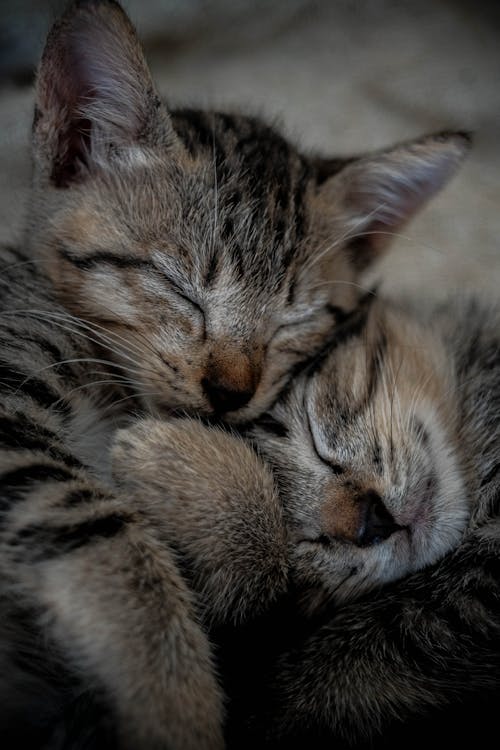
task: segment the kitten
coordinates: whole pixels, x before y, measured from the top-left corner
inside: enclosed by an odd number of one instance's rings
[[[436,135],[357,160],[319,159],[305,157],[272,128],[254,118],[220,113],[182,110],[169,114],[157,95],[131,25],[116,3],[91,1],[71,9],[49,34],[38,77],[34,133],[34,177],[26,243],[53,283],[59,299],[73,313],[115,335],[115,347],[106,354],[133,375],[143,404],[160,410],[180,409],[198,413],[221,413],[250,420],[270,405],[297,366],[319,350],[340,318],[357,304],[359,273],[384,251],[388,239],[451,175],[467,150],[467,137],[456,133]]]
[[[221,747],[222,699],[214,672],[210,645],[199,623],[195,603],[178,570],[176,557],[158,505],[113,488],[108,463],[111,433],[127,414],[143,408],[159,415],[178,411],[237,420],[252,419],[269,407],[292,376],[324,347],[335,328],[358,305],[360,273],[384,251],[387,239],[452,175],[467,150],[467,138],[460,134],[435,135],[373,155],[349,160],[322,159],[301,154],[272,128],[251,117],[184,110],[169,112],[157,95],[130,21],[113,0],[76,2],[50,32],[38,73],[33,131],[33,183],[23,250],[2,249],[0,425],[2,445],[0,456],[0,549],[3,661],[0,667],[0,730],[20,730],[30,722],[32,699],[39,704],[43,689],[19,654],[45,648],[59,665],[59,659],[104,696],[117,722],[120,744],[131,747],[212,748]]]
[[[436,707],[498,695],[500,658],[499,498],[500,414],[500,310],[474,300],[455,302],[419,314],[378,300],[367,300],[344,325],[330,349],[297,378],[269,415],[257,421],[250,433],[267,465],[239,438],[186,419],[168,423],[148,420],[118,433],[114,450],[115,472],[134,492],[147,490],[162,504],[166,526],[208,621],[213,626],[245,624],[276,604],[277,622],[259,626],[253,648],[243,635],[230,653],[228,685],[234,691],[229,734],[235,747],[301,747],[313,738],[319,748],[345,740],[349,746]],[[280,601],[292,586],[292,605]]]

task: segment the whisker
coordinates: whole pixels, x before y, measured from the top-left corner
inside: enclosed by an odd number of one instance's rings
[[[63,314],[53,313],[42,310],[22,309],[11,311],[1,311],[0,316],[11,317],[22,315],[27,315],[38,319],[42,318],[51,323],[68,332],[81,337],[99,346],[104,346],[119,357],[127,359],[137,368],[137,362],[130,354],[123,350],[119,350],[110,344],[105,335],[98,331],[94,331],[93,327],[73,316],[67,316]],[[88,330],[95,334],[99,339],[94,338],[86,333]],[[73,323],[73,328],[68,324]],[[142,352],[138,347],[138,353]],[[156,374],[151,369],[151,373]]]
[[[160,397],[163,395],[158,392],[150,392],[145,391],[141,392],[135,393],[124,397],[112,402],[109,406],[104,408],[101,413],[104,414],[114,408],[119,404],[131,399],[136,399],[147,396],[152,397]],[[150,416],[154,416],[152,412],[148,406],[141,405],[141,412],[146,407],[147,412]]]

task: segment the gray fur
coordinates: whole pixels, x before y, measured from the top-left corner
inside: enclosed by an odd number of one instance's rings
[[[385,249],[385,230],[398,228],[450,177],[468,148],[463,134],[434,135],[347,163],[303,155],[272,128],[254,118],[185,110],[170,113],[157,95],[133,28],[118,4],[110,0],[74,3],[50,32],[38,73],[33,134],[33,182],[23,249],[2,249],[0,424],[1,433],[0,562],[5,609],[0,694],[8,697],[1,722],[8,725],[12,701],[21,726],[28,715],[40,674],[30,674],[29,659],[20,666],[15,651],[34,649],[49,672],[62,663],[72,678],[105,697],[123,747],[188,749],[222,747],[223,701],[206,632],[208,610],[191,592],[178,566],[181,551],[153,490],[129,491],[120,476],[111,477],[109,450],[113,431],[139,410],[163,417],[179,411],[245,421],[267,409],[295,374],[324,348],[339,323],[355,309],[360,296],[359,273]],[[244,585],[233,598],[235,622],[244,619],[247,609],[268,603]],[[262,593],[271,579],[283,587],[287,566],[281,556],[260,579]],[[280,525],[278,512],[261,540],[256,533],[256,549],[264,547]],[[203,601],[210,601],[221,576],[216,572],[207,583]],[[212,615],[215,622],[226,617],[225,605]]]
[[[320,364],[296,380],[288,392],[252,430],[252,440],[274,472],[274,487],[267,467],[241,439],[188,420],[165,422],[145,421],[118,433],[114,454],[116,473],[136,491],[149,487],[164,504],[164,516],[209,624],[241,626],[275,608],[278,627],[257,630],[258,642],[245,642],[244,630],[231,665],[231,688],[244,694],[246,701],[233,703],[232,725],[241,746],[289,747],[296,736],[337,738],[351,745],[384,732],[394,723],[425,716],[429,711],[474,699],[490,700],[500,688],[499,487],[500,423],[500,310],[472,299],[451,302],[431,311],[416,313],[377,300],[339,339]],[[372,538],[367,544],[346,537],[345,495],[351,493],[350,513],[361,496],[361,485],[375,486],[397,526],[387,538]],[[432,463],[432,484],[425,481]],[[391,406],[398,410],[387,420]],[[282,606],[288,588],[288,605]]]

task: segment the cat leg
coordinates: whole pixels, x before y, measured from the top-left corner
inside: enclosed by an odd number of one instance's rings
[[[288,568],[287,540],[281,507],[271,472],[250,447],[240,438],[214,427],[207,427],[195,420],[180,419],[169,422],[146,419],[127,429],[118,431],[113,451],[115,480],[138,497],[147,495],[151,505],[155,503],[159,523],[164,524],[166,535],[175,542],[181,565],[186,570],[193,588],[199,595],[207,621],[214,626],[228,623],[237,624],[265,610],[286,589]]]
[[[40,623],[87,682],[105,693],[116,716],[120,747],[132,750],[215,750],[222,747],[222,699],[213,672],[209,642],[197,623],[191,597],[165,540],[147,512],[148,497],[136,503],[121,500],[88,479],[87,472],[67,462],[29,457],[22,453],[1,468],[1,491],[0,566],[6,594],[40,612]]]

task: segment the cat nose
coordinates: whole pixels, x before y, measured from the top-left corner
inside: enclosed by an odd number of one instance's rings
[[[355,543],[359,546],[367,546],[381,542],[390,537],[394,532],[400,528],[395,522],[393,517],[387,509],[378,493],[372,490],[369,490],[355,500],[359,508],[359,523]]]
[[[251,399],[255,392],[259,377],[256,366],[247,355],[233,348],[226,346],[213,355],[209,361],[206,371],[201,381],[201,386],[212,407],[217,414],[221,414],[239,409],[246,405]]]
[[[215,412],[219,414],[239,409],[248,403],[251,399],[255,391],[252,389],[245,389],[241,390],[229,388],[220,383],[204,377],[201,382],[203,390]]]
[[[354,495],[342,493],[336,498],[328,503],[327,508],[323,510],[323,530],[328,537],[350,542],[360,547],[365,547],[382,542],[387,539],[396,531],[401,529],[385,506],[380,495],[374,490],[370,489]]]

